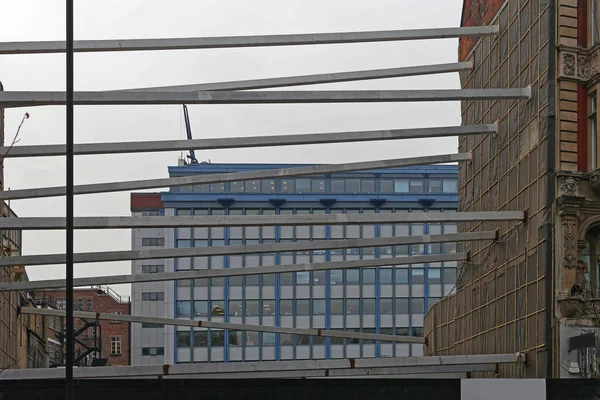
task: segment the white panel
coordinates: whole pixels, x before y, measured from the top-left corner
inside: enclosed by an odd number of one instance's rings
[[[263,286],[262,289],[262,297],[265,299],[274,299],[275,297],[275,291],[273,286]]]
[[[256,286],[246,286],[246,292],[245,290],[246,299],[259,299],[260,297],[260,287]]]
[[[360,315],[347,315],[346,318],[346,326],[349,328],[356,328],[360,327]]]
[[[312,353],[313,351],[312,358],[315,359],[324,359],[325,357],[325,346],[323,345],[316,345],[318,346],[313,346]]]
[[[409,325],[409,316],[406,314],[397,314],[396,317],[396,327],[408,327]]]
[[[344,296],[344,287],[341,285],[335,285],[331,287],[331,298],[343,298]]]
[[[254,325],[260,325],[260,317],[256,316],[251,316],[253,317],[246,317],[245,320],[245,324]]]
[[[229,287],[230,299],[242,299],[243,297],[243,291],[241,286],[231,286]]]
[[[359,298],[360,296],[360,286],[358,285],[347,285],[346,288],[346,297],[349,298]]]
[[[362,296],[365,298],[374,298],[375,296],[375,286],[373,285],[363,285],[363,289],[362,287],[363,292]]]
[[[394,345],[392,344],[386,343],[382,343],[380,346],[381,355],[382,357],[384,356],[393,357],[393,349]]]
[[[409,295],[409,286],[407,285],[396,285],[395,291],[396,289],[395,296],[398,297],[408,297]]]
[[[393,297],[393,285],[381,285],[381,296],[379,297],[389,297],[387,298]]]
[[[448,295],[454,290],[455,286],[454,284],[450,285],[451,284],[448,284],[444,285],[444,296],[446,296]]]
[[[358,344],[350,344],[346,345],[346,358],[360,358],[360,345]]]
[[[275,326],[275,317],[273,316],[264,316],[266,317],[262,317],[262,325],[267,326]]]
[[[429,288],[429,296],[432,297],[442,297],[441,290],[441,285],[437,284],[431,284]]]
[[[393,315],[391,314],[386,314],[380,316],[381,327],[393,327]]]
[[[194,361],[196,362],[207,361],[208,359],[208,349],[206,348],[194,348]]]
[[[259,360],[259,347],[246,347],[245,352],[245,361],[252,361]]]
[[[292,286],[281,286],[281,291],[280,291],[282,300],[283,299],[292,299],[294,295]]]
[[[212,362],[223,361],[224,359],[224,348],[211,348],[211,360]]]
[[[310,346],[306,345],[301,345],[303,346],[296,346],[296,359],[310,359]]]
[[[508,399],[515,400],[545,400],[547,396],[546,393],[546,381],[543,379],[461,379],[461,400],[477,400],[481,399],[492,400],[504,400]]]
[[[344,358],[344,346],[342,345],[331,345],[331,358],[335,358],[336,359],[340,358]]]
[[[197,300],[206,300],[209,298],[208,295],[208,287],[202,286],[198,287],[194,287],[194,299]]]
[[[413,314],[411,320],[412,318],[412,326],[415,327],[422,327],[423,325],[424,315],[422,314]]]
[[[293,346],[281,346],[280,351],[280,355],[282,360],[289,360],[293,359]]]
[[[294,317],[292,316],[281,316],[280,319],[281,326],[286,327],[293,327],[294,321]]]
[[[411,344],[412,348],[412,356],[414,356],[418,357],[423,356],[423,345],[421,344]]]
[[[262,360],[275,360],[275,347],[273,346],[264,346],[266,347],[262,347]]]
[[[415,297],[424,297],[424,285],[420,284],[415,284],[413,285],[412,286],[412,296]]]
[[[241,361],[243,356],[243,352],[242,347],[229,347],[229,357],[231,361]]]
[[[363,353],[362,357],[365,358],[372,358],[376,356],[375,344],[364,344],[363,347]]]
[[[178,292],[177,294],[178,300],[190,300],[191,298],[191,291],[189,287],[180,287],[179,289],[178,287]]]
[[[224,299],[224,288],[221,286],[215,286],[211,287],[211,299],[215,300],[219,300]]]
[[[316,316],[312,317],[312,327],[315,328],[325,328],[325,316],[324,316],[318,315],[320,316]]]
[[[229,318],[229,322],[234,323],[243,323],[243,317],[239,316],[230,316]]]
[[[306,285],[304,286],[297,286],[296,289],[296,298],[298,298],[305,299],[310,298],[310,286]]]
[[[410,344],[396,344],[396,357],[407,356],[409,356],[410,352]]]
[[[331,321],[331,327],[334,328],[343,328],[344,326],[344,317],[341,315],[332,315],[331,317],[330,315]]]
[[[191,360],[191,352],[190,348],[178,348],[177,351],[177,362],[190,362]]]
[[[375,327],[375,315],[364,315],[362,316],[363,322],[363,327]]]
[[[313,298],[325,298],[325,286],[321,285],[317,285],[319,286],[313,286]]]
[[[310,328],[310,316],[300,316],[296,317],[296,327],[299,328]]]

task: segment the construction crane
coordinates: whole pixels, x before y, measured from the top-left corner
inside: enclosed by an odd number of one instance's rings
[[[193,139],[192,134],[190,121],[187,107],[184,103],[183,107],[184,117],[186,129],[187,137],[188,141]],[[193,164],[198,164],[198,161],[195,156],[195,152],[193,149],[189,149],[189,153],[187,157],[190,159],[190,163]]]

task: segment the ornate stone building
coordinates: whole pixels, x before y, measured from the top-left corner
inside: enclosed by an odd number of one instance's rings
[[[587,377],[600,375],[600,201],[600,141],[598,137],[597,90],[600,81],[599,2],[595,0],[512,0],[500,1],[464,0],[462,26],[499,24],[501,33],[495,38],[460,41],[459,59],[473,61],[474,68],[460,76],[463,88],[522,87],[531,86],[533,95],[529,101],[462,102],[463,124],[498,122],[498,135],[462,138],[459,143],[460,151],[473,151],[473,160],[459,166],[459,206],[462,211],[525,210],[529,218],[521,224],[495,223],[462,224],[461,231],[498,229],[499,241],[492,243],[464,243],[461,249],[471,252],[472,260],[461,267],[455,294],[433,306],[425,320],[426,354],[469,354],[527,352],[528,365],[504,367],[498,372],[505,377]]]

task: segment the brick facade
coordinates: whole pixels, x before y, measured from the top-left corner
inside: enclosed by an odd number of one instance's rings
[[[100,321],[101,331],[101,352],[98,358],[106,358],[111,366],[126,365],[130,365],[130,327],[128,322],[122,322]],[[130,304],[129,300],[120,299],[116,294],[104,288],[82,289],[74,289],[74,310],[90,311],[102,313],[109,313],[116,312],[126,315],[130,314]],[[41,292],[36,293],[36,297],[52,297],[57,307],[66,297],[66,291],[53,291]],[[121,338],[121,347],[120,354],[112,354],[111,349],[111,344],[112,338]],[[76,318],[75,323],[76,328],[83,326],[83,322]],[[92,332],[87,335],[91,341]],[[76,343],[76,354],[78,347]],[[87,303],[91,300],[91,304]]]
[[[464,0],[461,22],[461,26],[467,27],[472,26],[480,26],[489,25],[496,15],[506,0]],[[459,50],[459,57],[460,61],[465,61],[471,51],[479,39],[475,37],[471,38],[466,37],[460,39]]]

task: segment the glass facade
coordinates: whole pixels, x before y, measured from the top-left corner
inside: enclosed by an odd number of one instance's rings
[[[423,315],[430,306],[452,290],[457,277],[457,262],[390,266],[372,268],[282,273],[180,281],[172,283],[174,315],[178,318],[304,328],[317,328],[357,332],[423,336]],[[403,176],[396,170],[388,174],[358,173],[351,177],[334,176],[224,183],[216,190],[234,200],[239,193],[252,193],[258,196],[224,206],[212,200],[188,202],[185,198],[186,187],[163,195],[166,209],[172,208],[172,214],[201,216],[216,215],[341,214],[435,212],[456,210],[456,167],[448,166],[443,178]],[[174,330],[174,363],[304,359],[324,359],[421,355],[422,345],[241,331],[178,327],[165,327]],[[175,247],[231,246],[325,240],[388,237],[457,232],[457,224],[381,224],[377,225],[232,227],[224,228],[176,228],[172,236]],[[453,253],[457,251],[455,243],[414,245],[255,254],[181,258],[172,261],[174,271],[252,267]],[[327,193],[353,196],[350,200],[328,202],[319,200],[293,201],[307,193]],[[454,196],[435,206],[415,200],[409,202],[402,198],[403,193],[413,193],[425,199],[436,199],[431,193],[448,193]],[[389,193],[382,202],[374,201],[369,193]],[[193,188],[193,192],[212,193],[213,189],[205,185]],[[263,193],[277,193],[279,203],[263,197]],[[153,273],[157,267],[144,266],[144,273]]]

